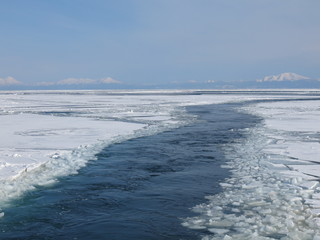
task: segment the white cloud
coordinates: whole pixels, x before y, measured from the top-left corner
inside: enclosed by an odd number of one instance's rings
[[[10,76],[9,76],[5,78],[0,78],[0,85],[18,85],[23,83]]]
[[[87,78],[66,78],[68,79],[64,79],[57,82],[58,85],[71,85],[88,84],[96,84],[97,82],[96,80]]]
[[[113,79],[114,78],[108,77],[100,80],[101,83],[110,84],[120,84],[121,82],[121,81]]]

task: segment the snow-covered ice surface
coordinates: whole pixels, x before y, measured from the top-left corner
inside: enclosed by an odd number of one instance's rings
[[[215,95],[205,95],[193,94],[189,91],[98,91],[26,91],[24,92],[0,92],[0,203],[0,209],[8,201],[18,197],[25,192],[33,189],[37,186],[53,183],[58,177],[74,174],[90,160],[94,160],[97,153],[110,144],[123,141],[132,138],[152,134],[192,122],[194,118],[186,113],[182,106],[201,104],[206,104],[262,98],[257,96],[221,94]]]
[[[184,110],[184,106],[258,100],[281,100],[301,98],[310,99],[317,96],[304,95],[309,92],[258,92],[252,93],[238,91],[232,92],[168,91],[35,91],[25,92],[0,92],[0,208],[4,208],[9,201],[38,186],[55,182],[59,177],[74,174],[90,160],[94,160],[97,153],[110,144],[141,136],[149,135],[194,122],[196,116],[191,116]],[[229,162],[224,166],[233,173],[231,178],[221,184],[224,190],[221,194],[207,197],[209,201],[194,208],[200,215],[185,220],[183,226],[195,229],[207,229],[210,233],[203,239],[319,239],[317,220],[320,198],[318,183],[319,129],[317,125],[319,118],[319,100],[295,101],[264,102],[245,105],[241,110],[264,117],[264,122],[255,128],[243,130],[247,137],[245,142],[223,146]]]
[[[195,229],[205,229],[212,233],[203,237],[203,239],[291,239],[320,239],[319,221],[320,207],[320,189],[319,185],[320,175],[320,100],[272,101],[247,105],[240,110],[263,117],[262,123],[253,129],[245,129],[247,139],[232,146],[224,146],[227,157],[230,161],[223,167],[230,168],[233,176],[221,184],[224,191],[220,194],[207,197],[208,202],[197,206],[192,210],[200,214],[196,217],[186,219],[183,225]]]

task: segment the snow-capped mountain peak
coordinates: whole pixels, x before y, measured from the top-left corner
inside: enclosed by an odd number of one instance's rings
[[[308,77],[304,76],[294,73],[284,73],[277,75],[267,76],[262,79],[257,79],[257,82],[262,82],[279,81],[293,81],[302,80],[311,79]]]

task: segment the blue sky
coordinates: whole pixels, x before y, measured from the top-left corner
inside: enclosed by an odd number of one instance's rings
[[[0,77],[3,83],[10,83],[12,79],[25,85],[51,85],[67,83],[87,83],[91,82],[120,83],[143,86],[152,85],[169,85],[174,82],[232,81],[254,80],[265,76],[287,72],[294,72],[314,78],[320,78],[320,1],[315,0],[143,0],[10,0],[1,0],[0,5]]]

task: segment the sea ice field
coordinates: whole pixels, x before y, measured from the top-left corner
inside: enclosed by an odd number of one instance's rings
[[[320,170],[320,110],[320,92],[315,90],[223,91],[182,90],[172,91],[102,91],[1,91],[0,97],[0,239],[54,239],[55,235],[62,239],[104,239],[105,235],[112,239],[224,239],[293,239],[320,239],[320,188],[319,184]],[[82,192],[86,192],[77,203],[79,207],[94,195],[92,186],[99,186],[99,193],[104,192],[104,198],[99,195],[92,204],[83,205],[89,210],[91,205],[99,210],[91,221],[87,213],[80,216],[70,203]],[[98,182],[91,183],[90,188],[84,189],[85,183],[89,183],[104,170]],[[105,201],[115,200],[105,208],[95,201]],[[43,219],[55,214],[60,215],[53,220]],[[62,201],[70,201],[68,205],[61,207]],[[177,224],[176,233],[169,227]],[[47,213],[50,208],[59,212]],[[103,179],[110,181],[107,188]],[[86,226],[98,226],[99,230]],[[154,157],[158,163],[150,162]],[[114,220],[105,221],[107,216]],[[65,200],[66,192],[70,193]]]

